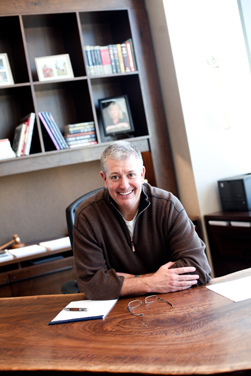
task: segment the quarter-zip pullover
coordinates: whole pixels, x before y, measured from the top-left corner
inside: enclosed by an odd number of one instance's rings
[[[88,299],[114,299],[119,297],[124,277],[117,276],[116,272],[122,272],[136,275],[156,272],[160,266],[170,261],[175,261],[174,267],[194,266],[199,277],[198,284],[204,284],[210,280],[210,268],[205,253],[205,244],[198,236],[192,223],[179,200],[171,193],[151,186],[145,182],[143,187],[137,216],[135,222],[133,236],[131,236],[124,220],[115,202],[110,196],[108,190],[104,188],[94,195],[83,202],[78,208],[75,215],[75,223],[73,231],[73,248],[76,265],[78,284],[80,291],[84,292]]]

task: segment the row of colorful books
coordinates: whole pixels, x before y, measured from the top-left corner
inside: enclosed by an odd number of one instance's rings
[[[57,150],[68,149],[69,147],[62,134],[60,130],[51,113],[49,112],[43,111],[38,113],[38,115],[45,129],[54,145],[56,149]]]
[[[95,126],[93,121],[89,121],[91,122],[80,122],[82,123],[69,124],[64,127],[64,136],[69,148],[73,148],[82,146],[87,145],[97,144],[97,140]]]
[[[23,118],[20,120],[20,124],[15,128],[14,138],[13,141],[12,148],[15,153],[17,157],[25,156],[30,154],[31,143],[32,139],[33,132],[35,120],[35,113],[31,112],[31,113],[27,115]]]
[[[125,73],[134,72],[137,70],[137,66],[132,39],[131,38],[121,44],[112,44],[105,46],[86,46],[85,51],[88,73],[91,76],[108,75],[118,73]]]

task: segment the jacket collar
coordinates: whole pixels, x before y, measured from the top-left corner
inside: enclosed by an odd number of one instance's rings
[[[148,198],[147,190],[149,189],[148,184],[144,183],[142,187],[142,189],[139,206],[138,214],[139,214],[147,208],[151,203]],[[116,203],[110,195],[108,190],[109,189],[105,188],[104,196],[107,202],[113,206],[119,211],[119,210]]]

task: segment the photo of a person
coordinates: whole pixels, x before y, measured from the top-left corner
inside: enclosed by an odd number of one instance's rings
[[[43,71],[43,75],[45,78],[49,77],[53,77],[54,75],[53,69],[49,66],[46,64],[44,64],[42,71]]]
[[[101,110],[105,131],[106,134],[110,134],[127,132],[133,130],[132,122],[130,118],[129,109],[128,105],[126,101],[127,98],[125,96],[121,97],[113,98],[105,100],[101,100]]]
[[[0,86],[10,85],[14,84],[14,83],[10,67],[8,57],[6,53],[2,53],[1,55],[0,53]]]

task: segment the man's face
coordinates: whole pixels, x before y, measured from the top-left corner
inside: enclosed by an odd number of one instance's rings
[[[136,214],[139,204],[142,187],[144,181],[145,171],[145,167],[141,168],[139,161],[133,156],[131,156],[128,158],[120,161],[113,159],[108,159],[106,165],[106,177],[101,170],[101,175],[105,183],[105,185],[108,189],[110,195],[117,204],[119,209],[126,219],[126,214]]]

